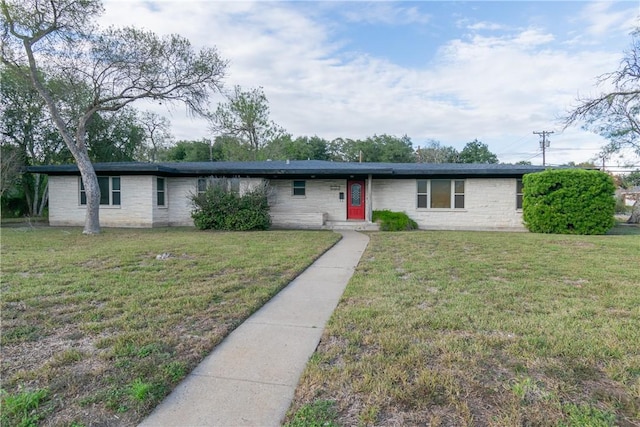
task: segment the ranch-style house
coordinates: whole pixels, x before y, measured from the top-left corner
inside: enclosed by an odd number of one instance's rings
[[[193,226],[191,196],[204,190],[211,179],[224,178],[232,189],[241,193],[258,185],[268,184],[270,211],[273,228],[327,228],[376,229],[371,220],[373,210],[403,211],[418,223],[420,229],[475,230],[526,230],[522,223],[522,175],[544,170],[543,166],[496,164],[355,163],[307,160],[297,161],[147,163],[138,162],[94,163],[101,191],[100,221],[103,227],[146,227]],[[82,181],[76,165],[29,166],[28,172],[47,174],[49,178],[49,221],[51,226],[82,226],[85,220],[86,202]]]

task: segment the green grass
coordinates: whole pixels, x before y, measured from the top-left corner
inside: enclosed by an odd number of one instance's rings
[[[2,426],[23,425],[135,425],[229,333],[340,238],[336,233],[282,231],[235,233],[202,232],[191,229],[126,230],[106,229],[98,236],[84,236],[78,228],[2,228],[1,340],[2,352]],[[162,259],[156,257],[162,254],[171,254]]]
[[[638,234],[599,236],[566,236],[523,233],[463,232],[405,232],[401,233],[372,233],[369,245],[301,379],[287,420],[294,420],[298,411],[315,402],[333,401],[337,416],[331,421],[339,425],[572,426],[640,426],[640,240]]]

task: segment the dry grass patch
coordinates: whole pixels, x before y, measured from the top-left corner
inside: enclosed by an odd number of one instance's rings
[[[523,233],[417,232],[396,234],[372,233],[371,241],[301,380],[288,419],[295,422],[297,410],[318,402],[331,402],[335,425],[530,426],[636,426],[640,424],[640,274],[640,248],[637,235],[603,236],[560,236]]]
[[[126,230],[107,229],[99,236],[83,236],[80,229],[6,229],[2,230],[2,367],[2,425],[135,425],[205,356],[232,330],[268,300],[339,239],[339,235],[328,232],[286,231],[231,233],[202,232],[191,229]]]

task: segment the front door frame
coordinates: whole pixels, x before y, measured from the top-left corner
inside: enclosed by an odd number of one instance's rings
[[[356,220],[365,221],[367,216],[366,205],[367,194],[366,189],[367,187],[365,179],[347,179],[347,197],[346,210],[347,208],[346,217],[347,220]],[[353,206],[352,201],[352,184],[360,184],[360,191],[359,198],[360,204],[357,206]]]

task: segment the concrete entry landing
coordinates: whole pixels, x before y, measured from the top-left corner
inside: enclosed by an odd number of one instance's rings
[[[139,426],[279,426],[285,417],[298,382],[309,358],[317,347],[325,325],[335,308],[369,241],[368,236],[352,231],[341,231],[343,238],[272,299],[230,334]]]

